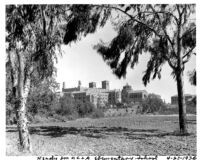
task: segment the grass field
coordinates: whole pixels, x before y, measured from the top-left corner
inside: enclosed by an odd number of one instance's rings
[[[188,129],[190,134],[186,136],[182,136],[177,134],[179,126],[178,121],[178,116],[172,115],[168,116],[150,115],[134,115],[136,116],[122,117],[118,117],[95,119],[84,118],[66,122],[58,123],[48,123],[32,124],[30,128],[32,147],[32,151],[31,155],[93,155],[196,155],[197,148],[196,147],[196,116],[188,116]],[[18,133],[15,126],[6,126],[6,155],[29,155],[31,154],[25,154],[18,151]]]

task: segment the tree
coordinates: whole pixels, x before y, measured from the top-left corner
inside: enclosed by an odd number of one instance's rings
[[[130,64],[132,69],[138,63],[139,55],[145,52],[149,52],[151,56],[149,62],[148,60],[147,68],[143,77],[144,85],[147,85],[151,78],[161,78],[161,71],[164,63],[168,63],[172,70],[172,74],[177,82],[177,86],[179,106],[179,117],[180,133],[187,133],[186,120],[186,107],[184,98],[183,75],[185,63],[187,63],[194,52],[196,45],[196,24],[190,19],[194,18],[195,12],[195,5],[190,4],[184,5],[159,5],[129,5],[125,7],[123,6],[108,6],[125,14],[128,17],[119,24],[118,34],[107,47],[104,43],[97,44],[96,48],[97,50],[119,78],[125,77],[128,65]],[[122,61],[119,60],[122,55],[123,57]]]
[[[166,108],[166,106],[162,100],[163,99],[158,98],[157,96],[153,94],[149,94],[147,98],[143,101],[142,101],[141,105],[142,107],[142,111],[140,112],[147,113],[152,113],[161,111],[161,110]]]
[[[65,12],[65,8],[68,6],[34,5],[6,5],[6,35],[7,51],[6,51],[8,59],[6,65],[10,72],[11,78],[11,87],[6,88],[12,88],[12,96],[16,99],[14,103],[16,114],[19,133],[19,137],[20,145],[24,151],[31,151],[30,136],[29,136],[27,116],[26,115],[26,108],[27,99],[31,86],[44,79],[53,75],[55,71],[54,66],[56,55],[56,51],[61,52],[60,47],[62,42],[63,36],[62,37],[63,31],[60,27],[58,22],[62,19]]]
[[[77,111],[79,115],[79,116],[83,117],[88,115],[94,112],[95,108],[95,107],[92,103],[88,101],[84,102],[77,100],[76,99],[76,103],[75,103]]]
[[[53,104],[54,106],[56,101],[57,103],[58,99],[56,95],[56,90],[58,90],[58,84],[53,77],[48,77],[50,78],[45,79],[36,85],[31,87],[30,90],[27,100],[27,112],[33,116],[39,112],[44,111],[42,112],[46,112],[44,113],[51,111],[53,108]]]
[[[195,54],[196,40],[195,8],[194,4],[180,4],[175,5],[159,4],[152,5],[150,4],[137,4],[125,5],[93,5],[93,9],[99,7],[103,9],[108,9],[109,13],[114,12],[119,15],[117,16],[117,22],[113,22],[118,34],[109,44],[101,42],[94,47],[104,60],[111,68],[114,74],[120,78],[126,76],[126,71],[129,64],[133,69],[138,62],[140,54],[150,52],[150,58],[148,62],[146,70],[142,80],[146,86],[150,79],[161,78],[161,71],[164,63],[168,63],[172,70],[172,74],[176,81],[178,94],[179,108],[179,117],[180,133],[187,133],[186,118],[186,107],[184,97],[184,91],[183,76],[185,64],[189,61],[190,57]],[[81,29],[76,29],[76,39],[82,35]],[[71,19],[71,23],[76,23],[78,18]],[[96,28],[99,23],[97,18],[95,25]],[[65,36],[69,35],[67,32]],[[106,15],[109,17],[110,14]]]
[[[59,99],[60,107],[59,111],[58,109],[59,114],[64,115],[71,115],[76,114],[77,110],[76,108],[76,104],[74,98],[64,95],[64,96]]]
[[[88,33],[94,33],[96,29],[96,21],[99,17],[101,12],[101,25],[102,27],[107,19],[105,11],[100,7],[93,12],[91,5],[6,5],[6,39],[7,47],[6,52],[7,56],[6,67],[6,78],[10,80],[7,84],[7,95],[11,95],[12,99],[14,99],[13,105],[15,109],[16,113],[19,135],[19,140],[22,150],[27,151],[31,151],[31,145],[28,127],[28,123],[26,114],[27,104],[27,98],[30,91],[30,86],[34,85],[46,78],[50,77],[55,73],[54,62],[57,61],[57,53],[62,53],[61,47],[62,43],[69,44],[77,39],[82,32],[85,37]],[[72,23],[72,19],[76,19]],[[76,33],[77,30],[79,34]]]

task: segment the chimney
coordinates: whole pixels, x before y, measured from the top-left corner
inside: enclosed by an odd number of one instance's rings
[[[63,82],[63,89],[65,89],[65,82]]]
[[[81,88],[81,81],[79,79],[78,84],[78,88]]]

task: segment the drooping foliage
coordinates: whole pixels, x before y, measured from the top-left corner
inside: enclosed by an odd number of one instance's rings
[[[6,65],[7,91],[7,100],[10,102],[17,95],[13,95],[16,91],[19,84],[19,78],[23,79],[24,83],[23,89],[24,89],[27,79],[31,79],[31,85],[37,86],[41,81],[50,77],[55,73],[54,63],[57,61],[57,53],[62,53],[61,46],[63,43],[68,44],[72,41],[76,41],[83,35],[85,36],[90,33],[94,33],[98,27],[104,26],[111,13],[111,9],[98,6],[88,5],[6,5],[6,42],[7,46],[6,48],[7,60]]]
[[[6,53],[8,56],[8,60],[6,64],[6,71],[8,71],[7,78],[9,77],[10,83],[7,83],[7,89],[11,88],[12,93],[6,92],[16,98],[16,101],[12,103],[14,105],[17,117],[20,144],[23,150],[31,151],[31,147],[28,128],[28,122],[26,113],[27,105],[27,99],[31,85],[36,85],[43,80],[51,76],[55,73],[54,62],[56,61],[57,53],[61,53],[61,44],[63,44],[63,39],[66,44],[79,38],[81,36],[77,36],[72,32],[84,33],[84,36],[89,33],[93,33],[99,21],[101,21],[100,26],[105,24],[106,16],[102,16],[105,18],[100,18],[101,9],[96,13],[92,9],[89,13],[95,13],[90,17],[88,17],[87,11],[91,10],[89,5],[6,5]],[[66,36],[64,32],[72,34],[70,36]],[[14,95],[14,89],[18,93]],[[43,104],[40,106],[49,106]],[[42,98],[46,99],[49,97],[44,97]],[[109,13],[105,15],[109,15]]]
[[[70,7],[71,15],[69,18],[69,22],[66,24],[65,29],[66,32],[64,38],[64,42],[65,44],[69,44],[69,43],[80,39],[82,37],[80,36],[85,36],[90,33],[94,33],[96,30],[98,26],[103,27],[111,14],[111,9],[107,8],[103,8],[99,6],[89,5],[85,4],[87,5],[73,5]]]
[[[112,69],[115,75],[120,78],[126,76],[126,70],[130,65],[132,69],[138,62],[139,56],[142,52],[150,52],[150,58],[147,64],[147,68],[143,77],[143,81],[145,85],[149,82],[151,78],[161,78],[161,72],[162,66],[166,61],[173,70],[172,73],[173,75],[176,70],[178,64],[177,57],[177,30],[177,26],[181,27],[182,35],[178,35],[181,37],[183,57],[182,72],[184,69],[184,65],[194,53],[194,49],[196,45],[196,27],[194,21],[189,20],[195,16],[195,5],[190,4],[186,5],[130,5],[126,6],[122,5],[114,6],[109,6],[117,11],[120,11],[130,18],[123,20],[118,25],[119,30],[117,36],[107,45],[103,42],[99,43],[94,47]]]
[[[6,33],[7,31],[6,42],[8,43],[7,52],[9,54],[13,53],[22,55],[24,59],[25,63],[24,70],[26,75],[31,73],[32,79],[43,79],[52,75],[55,71],[54,64],[56,56],[56,50],[60,51],[60,46],[62,42],[63,36],[63,31],[60,27],[60,22],[63,18],[64,10],[67,6],[39,5],[6,5]]]
[[[14,99],[17,88],[19,76],[19,67],[21,64],[19,57],[20,55],[23,59],[22,62],[24,63],[23,70],[22,68],[24,84],[28,78],[31,79],[31,85],[37,86],[43,80],[48,78],[52,76],[56,71],[54,64],[57,60],[57,53],[62,53],[61,46],[63,43],[67,44],[78,39],[80,39],[81,35],[85,36],[89,33],[94,33],[98,26],[103,27],[111,14],[111,9],[105,9],[98,6],[86,5],[6,5],[6,41],[7,45],[6,50],[7,57],[6,66],[6,75],[7,99],[10,103]]]
[[[119,78],[126,75],[126,69],[130,63],[132,69],[138,62],[139,54],[141,54],[142,49],[145,49],[146,46],[143,44],[147,43],[146,37],[153,33],[150,32],[152,31],[147,30],[142,24],[138,24],[133,21],[130,20],[121,25],[117,35],[112,41],[109,46],[105,46],[103,43],[99,44],[94,47],[102,56],[103,58],[111,68],[113,71]],[[121,61],[121,58],[124,53],[124,57]]]

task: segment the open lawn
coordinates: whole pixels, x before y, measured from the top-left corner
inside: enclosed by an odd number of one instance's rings
[[[196,116],[188,116],[188,129],[190,134],[186,136],[182,136],[177,134],[179,126],[178,121],[178,116],[172,115],[168,116],[154,115],[134,115],[136,116],[122,117],[115,117],[95,119],[84,118],[66,122],[61,122],[38,124],[32,124],[30,128],[32,146],[33,150],[32,155],[80,155],[153,155],[196,155],[197,148],[196,147]],[[16,126],[6,126],[6,155],[31,155],[29,154],[25,154],[18,151],[18,134]]]

